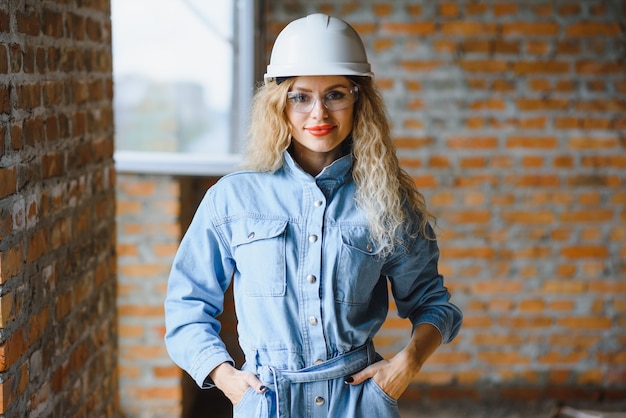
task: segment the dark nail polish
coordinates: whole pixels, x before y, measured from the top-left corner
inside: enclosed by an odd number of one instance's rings
[[[354,382],[354,378],[352,376],[348,376],[350,377],[347,377],[344,379],[345,383],[350,383]]]
[[[260,388],[259,387],[260,391],[264,391],[268,388],[264,385],[263,384]]]

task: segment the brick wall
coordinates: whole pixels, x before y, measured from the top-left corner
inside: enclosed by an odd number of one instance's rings
[[[86,2],[77,0],[19,1],[5,0],[0,2],[0,413],[4,417],[110,417],[117,411],[117,340],[115,298],[115,195],[114,191],[110,14],[108,0]]]
[[[180,416],[182,402],[181,371],[169,360],[163,341],[164,330],[163,305],[169,270],[181,236],[180,213],[180,183],[170,176],[119,174],[117,192],[118,272],[119,348],[120,401],[122,409],[128,417],[148,417],[152,418]]]
[[[389,107],[395,141],[403,166],[412,174],[438,217],[442,267],[455,302],[465,311],[465,324],[455,343],[442,347],[425,368],[404,398],[449,399],[614,399],[626,396],[626,218],[626,150],[626,80],[624,23],[626,8],[623,2],[558,0],[514,1],[349,1],[272,1],[267,16],[269,44],[288,21],[318,10],[347,18],[362,35]],[[191,212],[206,184],[192,181],[194,193],[187,193],[175,177],[119,175],[120,333],[122,402],[127,410],[139,411],[153,400],[173,412],[180,401],[179,371],[170,367],[157,337],[161,312],[154,290],[166,286],[165,266],[173,255],[174,229],[184,230],[188,214],[183,213],[177,227],[171,199],[180,197],[179,212]],[[376,341],[379,351],[387,356],[401,348],[408,338],[408,324],[392,316]],[[157,256],[153,245],[165,238],[168,250]],[[233,327],[226,323],[225,334],[231,340]],[[154,235],[157,228],[167,231],[167,238]],[[136,229],[130,234],[123,227],[134,222]],[[164,212],[158,202],[168,202]]]

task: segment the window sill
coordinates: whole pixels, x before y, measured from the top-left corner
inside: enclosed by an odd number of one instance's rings
[[[238,154],[225,154],[217,155],[156,152],[124,151],[116,151],[114,154],[115,165],[117,173],[155,174],[185,176],[200,176],[213,177],[222,176],[237,170],[241,161],[241,156]]]

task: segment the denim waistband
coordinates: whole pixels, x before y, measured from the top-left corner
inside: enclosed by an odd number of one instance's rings
[[[272,382],[278,377],[292,383],[303,383],[334,379],[348,376],[361,370],[376,361],[376,353],[372,342],[368,341],[367,343],[353,350],[321,363],[310,367],[298,370],[281,370],[268,366],[263,366],[259,369],[260,379],[265,382]]]
[[[367,343],[349,352],[310,367],[298,370],[282,370],[269,366],[262,366],[259,371],[259,379],[275,392],[276,404],[276,417],[281,418],[286,417],[284,406],[287,403],[283,396],[289,396],[289,386],[294,383],[305,383],[325,381],[346,377],[361,370],[371,364],[377,361],[377,356],[372,342],[368,341]]]

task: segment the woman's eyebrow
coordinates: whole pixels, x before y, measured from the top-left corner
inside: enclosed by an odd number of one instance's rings
[[[326,92],[340,87],[343,88],[348,89],[350,88],[342,84],[335,84],[324,89],[323,92]],[[298,86],[293,86],[292,91],[297,90],[297,91],[306,92],[313,92],[313,90],[306,87]]]
[[[324,91],[327,91],[335,89],[339,87],[347,89],[349,89],[350,88],[342,84],[336,84],[334,85],[329,87]]]

